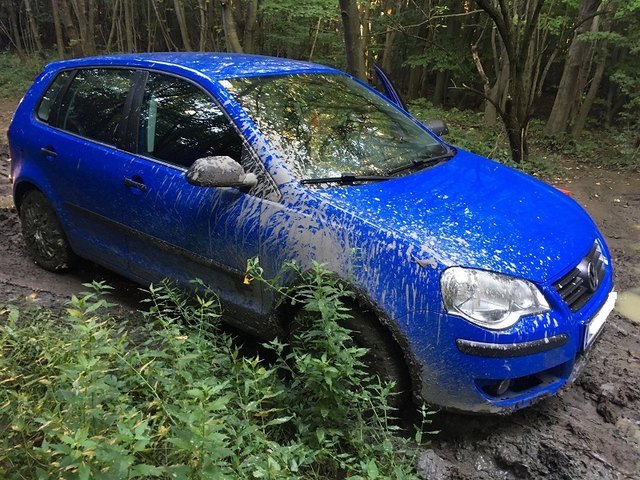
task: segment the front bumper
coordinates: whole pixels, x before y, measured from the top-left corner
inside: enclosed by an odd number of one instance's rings
[[[427,341],[414,346],[422,365],[420,396],[426,402],[443,406],[447,409],[483,413],[504,413],[525,407],[557,392],[562,386],[575,379],[584,366],[585,359],[614,305],[617,295],[612,289],[612,276],[610,270],[602,286],[580,312],[572,313],[559,302],[554,302],[551,312],[525,319],[516,327],[507,332],[488,332],[452,315],[440,314],[437,319],[435,344]]]

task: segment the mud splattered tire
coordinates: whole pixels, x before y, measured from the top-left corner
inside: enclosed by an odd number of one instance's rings
[[[411,385],[410,376],[402,352],[389,333],[375,318],[372,314],[364,312],[354,305],[351,312],[351,317],[340,321],[341,325],[351,331],[351,337],[354,345],[360,348],[365,348],[369,351],[362,359],[371,374],[379,377],[383,383],[390,381],[394,382],[393,395],[388,398],[389,404],[400,412],[411,407]],[[289,339],[292,345],[296,344],[295,337],[299,334],[302,327],[299,322],[294,319],[290,327]]]
[[[377,375],[382,382],[393,381],[395,386],[393,391],[394,395],[389,398],[390,405],[399,410],[403,410],[411,404],[411,385],[409,373],[402,353],[389,332],[373,317],[354,308],[352,312],[352,317],[342,321],[343,326],[352,331],[352,338],[356,346],[368,349],[368,353],[364,356],[363,360],[373,375]]]
[[[27,250],[36,263],[43,268],[50,271],[63,271],[72,266],[75,258],[61,225],[51,205],[42,193],[36,190],[29,190],[23,197],[20,205],[19,212],[23,236]]]

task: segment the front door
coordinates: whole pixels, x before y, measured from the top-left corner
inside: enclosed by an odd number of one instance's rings
[[[247,259],[258,255],[258,235],[261,200],[250,192],[244,193],[234,188],[214,188],[193,186],[186,182],[185,172],[196,159],[216,155],[226,155],[241,163],[244,155],[250,154],[233,124],[209,94],[189,81],[169,75],[150,72],[141,102],[139,120],[133,140],[137,154],[133,155],[123,180],[129,187],[126,224],[131,229],[130,258],[132,273],[144,281],[156,281],[168,277],[184,284],[199,278],[219,294],[230,314],[241,319],[247,315],[260,315],[262,305],[259,285],[243,282]]]

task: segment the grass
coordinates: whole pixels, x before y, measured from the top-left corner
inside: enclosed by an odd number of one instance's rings
[[[386,400],[391,387],[366,374],[361,361],[364,351],[350,345],[348,332],[336,321],[348,313],[341,299],[349,295],[320,264],[294,289],[279,291],[298,304],[311,324],[292,349],[275,340],[266,346],[275,353],[275,362],[267,364],[258,357],[242,356],[231,337],[216,327],[220,314],[216,297],[200,285],[195,301],[166,284],[150,288],[150,306],[145,324],[133,332],[126,322],[114,320],[106,295],[109,288],[101,283],[87,284],[90,290],[72,298],[64,316],[42,308],[7,305],[0,309],[0,478],[122,479],[131,478],[216,478],[413,479],[416,444],[399,435],[391,419],[393,413]]]
[[[47,62],[47,60],[36,56],[29,56],[23,59],[14,54],[6,53],[0,53],[0,98],[21,98],[37,76],[42,70]]]

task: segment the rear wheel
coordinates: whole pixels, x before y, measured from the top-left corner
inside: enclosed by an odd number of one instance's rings
[[[61,225],[51,205],[42,193],[36,190],[30,190],[23,196],[20,207],[19,212],[23,235],[27,250],[36,263],[46,270],[53,271],[61,271],[67,269],[72,265],[75,258]]]

